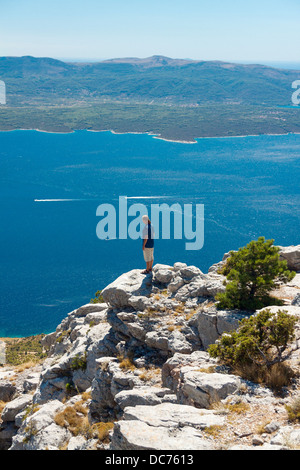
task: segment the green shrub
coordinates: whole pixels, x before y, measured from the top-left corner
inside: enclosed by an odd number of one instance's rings
[[[95,294],[95,298],[92,298],[90,301],[90,303],[103,303],[104,301],[102,294],[102,290],[98,290]]]
[[[87,357],[86,352],[82,355],[77,354],[73,359],[70,367],[73,371],[81,369],[81,370],[85,370],[87,366]]]
[[[278,247],[273,246],[274,240],[267,240],[263,237],[259,237],[257,241],[252,241],[245,247],[241,248],[236,252],[230,252],[230,256],[223,267],[220,272],[226,276],[228,281],[225,292],[217,295],[218,308],[233,309],[239,309],[253,311],[260,309],[273,304],[282,305],[282,301],[270,297],[270,292],[282,282],[289,282],[296,274],[288,270],[286,261],[280,261]]]
[[[42,341],[44,334],[37,335],[28,337],[10,339],[6,341],[6,363],[12,365],[16,366],[20,366],[27,363],[38,363],[47,356],[42,345]]]
[[[289,342],[294,339],[294,333],[297,317],[280,310],[273,315],[269,309],[265,309],[249,318],[244,318],[240,323],[239,328],[235,331],[228,333],[224,333],[218,341],[209,347],[208,352],[212,357],[221,359],[226,364],[235,367],[256,365],[267,368],[277,363],[280,363],[287,359],[289,355],[287,349]]]

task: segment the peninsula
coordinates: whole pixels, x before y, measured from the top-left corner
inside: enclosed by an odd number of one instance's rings
[[[5,131],[17,129],[37,129],[49,132],[70,132],[83,129],[98,131],[109,130],[119,133],[135,132],[152,134],[168,140],[193,142],[195,138],[271,134],[300,133],[300,108],[292,104],[293,84],[300,76],[300,71],[273,68],[261,65],[244,65],[213,61],[194,61],[155,56],[147,59],[116,59],[94,63],[69,63],[47,58],[21,57],[0,57],[0,79],[6,83],[6,105],[0,107],[0,130]]]

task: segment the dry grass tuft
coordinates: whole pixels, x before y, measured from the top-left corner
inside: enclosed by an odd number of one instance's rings
[[[108,442],[109,433],[113,428],[115,423],[111,422],[100,422],[94,424],[91,429],[92,434],[100,441],[104,443]]]
[[[289,421],[294,422],[300,422],[300,396],[297,396],[290,405],[286,405],[286,409],[288,414],[288,417]]]
[[[127,357],[125,358],[121,356],[118,357],[119,363],[119,367],[124,370],[132,370],[132,371],[136,369],[136,367],[133,362],[131,358]]]
[[[240,365],[235,368],[234,372],[245,379],[256,383],[263,384],[270,388],[274,391],[280,392],[282,388],[290,385],[291,379],[295,376],[292,370],[287,364],[283,363],[277,363],[269,367],[263,366],[259,366],[253,363],[253,364],[244,365]]]
[[[68,406],[61,412],[57,413],[54,419],[56,424],[60,426],[68,429],[74,436],[81,435],[87,435],[89,431],[90,427],[87,416],[87,411],[80,402],[72,406]]]

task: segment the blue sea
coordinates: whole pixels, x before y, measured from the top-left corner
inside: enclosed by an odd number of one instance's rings
[[[186,251],[185,240],[155,240],[155,262],[169,264],[179,261],[198,266],[205,273],[212,264],[221,260],[225,252],[236,249],[261,236],[274,239],[277,245],[299,244],[300,196],[300,135],[197,139],[195,144],[173,143],[143,135],[80,131],[69,134],[54,134],[35,131],[0,132],[0,337],[19,337],[52,332],[69,312],[90,301],[96,291],[104,287],[125,271],[144,267],[140,240],[99,240],[96,235],[96,226],[100,219],[96,215],[97,207],[102,203],[112,204],[118,209],[118,196],[128,196],[128,205],[141,202],[149,207],[155,203],[204,204],[204,247],[198,251]]]

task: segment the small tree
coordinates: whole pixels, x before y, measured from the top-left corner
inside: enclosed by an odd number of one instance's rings
[[[272,314],[270,309],[265,309],[257,314],[242,320],[238,329],[229,333],[224,333],[218,341],[209,347],[208,352],[212,357],[221,359],[224,363],[230,366],[252,365],[269,367],[277,363],[280,363],[288,359],[290,353],[287,349],[289,344],[294,338],[294,333],[295,325],[298,320],[296,316],[291,315],[284,311],[280,310]]]
[[[219,302],[218,307],[222,308],[250,310],[252,311],[263,308],[275,302],[270,296],[271,290],[275,288],[282,282],[289,282],[296,274],[288,270],[286,261],[281,261],[279,257],[279,248],[273,246],[274,240],[267,240],[263,237],[259,237],[257,241],[252,241],[245,247],[241,248],[236,252],[230,252],[230,256],[223,267],[220,272],[226,276],[229,282],[226,286],[225,292],[218,294],[216,298]]]
[[[95,298],[92,298],[90,301],[90,303],[103,303],[104,301],[102,294],[102,290],[98,290],[95,294]]]

